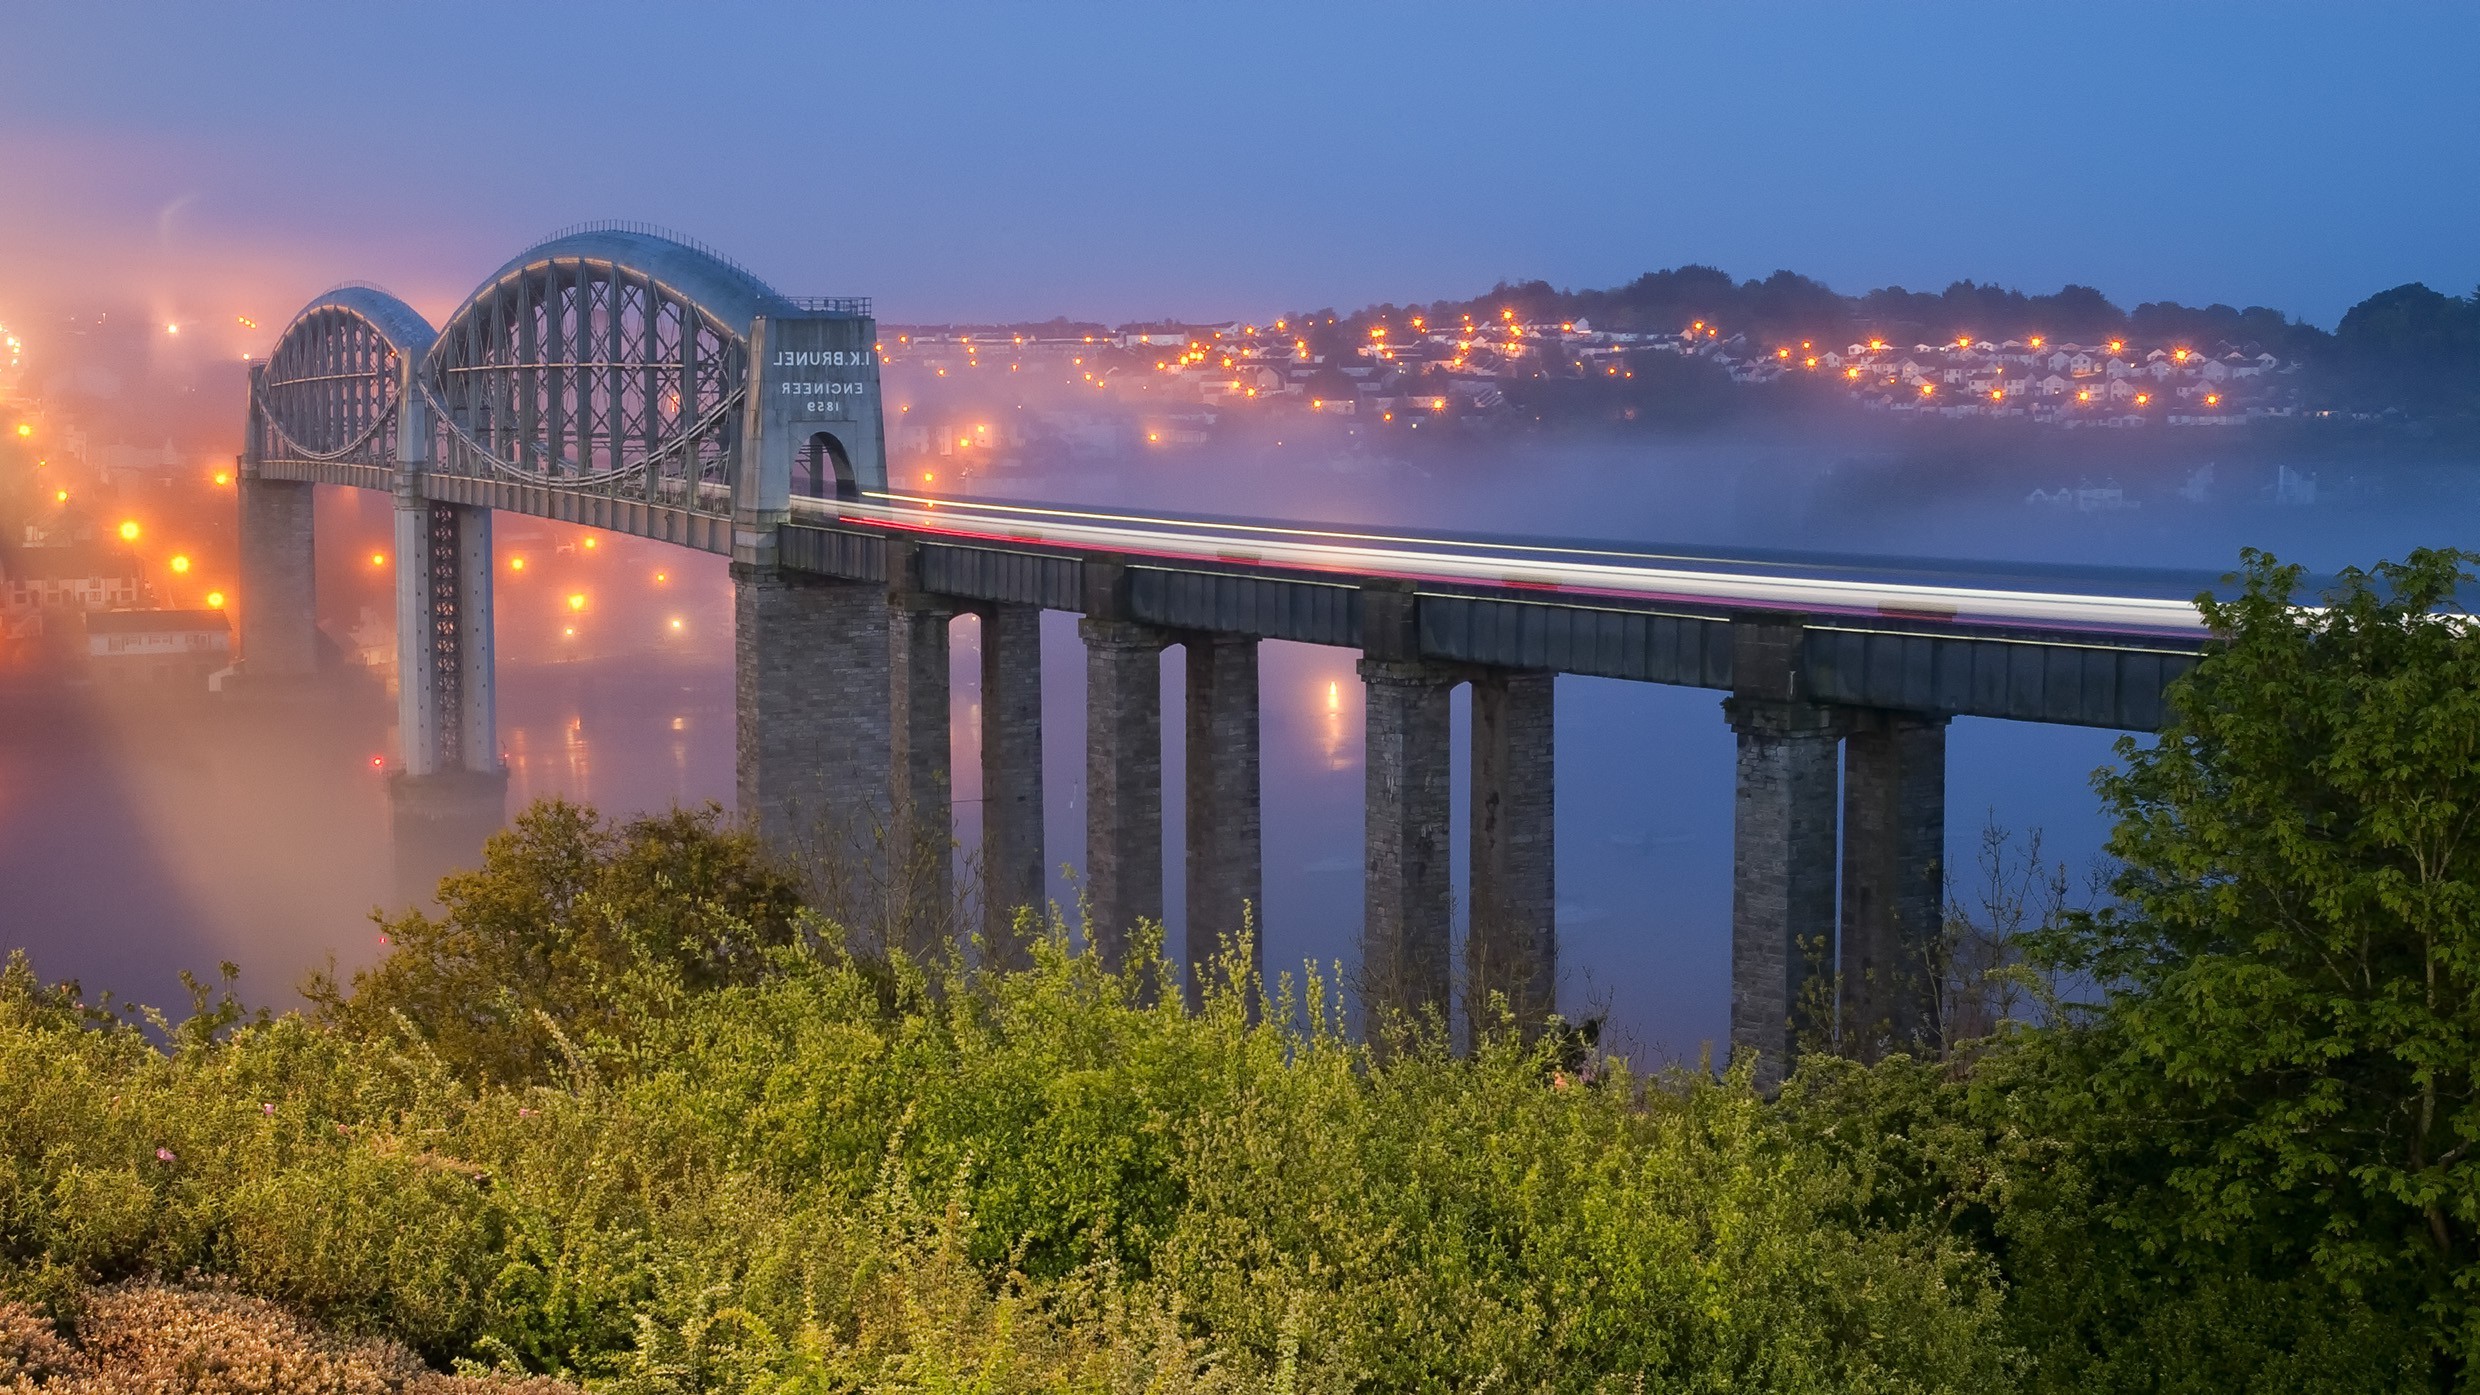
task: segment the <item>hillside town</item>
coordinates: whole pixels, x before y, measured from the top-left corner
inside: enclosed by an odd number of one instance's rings
[[[889,444],[899,455],[966,456],[1021,440],[1035,423],[984,421],[999,396],[1002,416],[1033,408],[1040,425],[1072,446],[1195,444],[1238,421],[1292,414],[1340,418],[1405,432],[1540,417],[1541,407],[1518,385],[1602,384],[1613,417],[1633,419],[1632,403],[1660,391],[1801,388],[1877,412],[1944,418],[2001,417],[2075,428],[2224,427],[2305,413],[2298,366],[2256,345],[2052,341],[2042,335],[1993,341],[1963,333],[1947,343],[1760,341],[1698,319],[1668,334],[1606,329],[1587,321],[1525,321],[1509,308],[1493,323],[1465,314],[1442,326],[1424,318],[1248,322],[882,327],[890,387],[893,400]],[[1571,393],[1561,404],[1591,409]],[[1661,383],[1637,388],[1640,373]]]

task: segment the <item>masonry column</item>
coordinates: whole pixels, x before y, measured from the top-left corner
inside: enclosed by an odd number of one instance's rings
[[[1443,1027],[1450,1011],[1450,694],[1456,677],[1451,670],[1419,661],[1366,658],[1358,666],[1366,691],[1365,901],[1361,982],[1364,1009],[1374,1027],[1393,1015],[1416,1018],[1433,1012]]]
[[[1505,1010],[1528,1038],[1538,1033],[1555,1008],[1557,964],[1555,906],[1553,674],[1491,671],[1473,678],[1470,843],[1470,921],[1467,938],[1468,1019],[1477,1038],[1491,1025],[1492,995],[1504,996]]]
[[[1757,1083],[1768,1090],[1781,1082],[1802,1032],[1817,1028],[1809,981],[1825,969],[1832,947],[1836,915],[1835,867],[1839,720],[1833,710],[1812,704],[1734,697],[1725,706],[1738,737],[1734,833],[1731,1042],[1733,1059],[1755,1052]]]
[[[1159,922],[1163,914],[1160,655],[1166,637],[1147,626],[1088,614],[1079,624],[1086,648],[1088,685],[1086,894],[1088,947],[1114,966],[1125,961],[1130,929],[1141,919]]]
[[[1253,982],[1262,972],[1263,883],[1260,790],[1260,703],[1258,642],[1252,637],[1200,634],[1186,640],[1186,926],[1187,988],[1192,1008],[1200,1002],[1203,983],[1229,943],[1253,926],[1248,967]]]
[[[238,567],[240,666],[244,684],[314,676],[317,664],[314,552],[314,485],[307,482],[266,479],[260,473],[269,433],[259,404],[263,398],[265,364],[251,365],[251,391],[243,451],[236,464],[239,547]]]
[[[1946,717],[1880,710],[1858,714],[1845,744],[1841,950],[1841,1043],[1845,1053],[1870,1062],[1890,1053],[1935,1051],[1940,1035],[1936,995],[1943,913]]]
[[[1837,761],[1842,724],[1837,710],[1806,700],[1804,628],[1799,616],[1768,616],[1735,618],[1731,631],[1734,695],[1723,704],[1738,738],[1734,831],[1731,1048],[1734,1061],[1754,1053],[1756,1083],[1769,1091],[1780,1083],[1803,1035],[1823,1030],[1810,980],[1826,970],[1836,928]]]
[[[1030,962],[1026,938],[1017,932],[1016,912],[1030,907],[1039,922],[1045,902],[1044,819],[1041,719],[1041,610],[1031,605],[997,604],[982,612],[981,691],[983,937],[994,963],[1019,968]]]
[[[889,602],[891,767],[894,773],[890,866],[897,922],[890,927],[892,943],[919,959],[951,945],[954,928],[952,781],[950,750],[950,624],[954,610],[936,598],[907,590],[892,593]]]
[[[833,913],[851,916],[870,909],[871,851],[885,830],[890,773],[888,610],[884,585],[787,572],[773,566],[735,562],[731,569],[734,590],[737,807],[772,847],[807,862],[823,893],[845,892]]]
[[[261,478],[257,473],[257,462],[244,458],[238,475],[239,531],[239,624],[244,680],[251,682],[307,678],[315,674],[317,661],[314,562],[314,484]]]

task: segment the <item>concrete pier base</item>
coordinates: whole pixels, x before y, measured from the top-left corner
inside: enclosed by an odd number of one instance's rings
[[[1476,1040],[1497,1025],[1500,1013],[1528,1038],[1536,1036],[1555,1009],[1557,970],[1554,798],[1553,674],[1502,671],[1479,674],[1472,681],[1470,845],[1470,915],[1466,946],[1467,1016]]]
[[[1937,997],[1944,899],[1945,717],[1895,712],[1859,712],[1845,741],[1839,1040],[1842,1052],[1868,1062],[1894,1052],[1935,1052],[1940,1042]]]
[[[253,688],[315,676],[317,668],[318,636],[315,605],[315,561],[314,484],[261,478],[245,464],[239,476],[238,636],[241,648],[240,673]]]
[[[430,904],[442,876],[479,866],[484,843],[506,820],[507,772],[452,770],[419,777],[398,772],[389,781],[393,854],[397,894],[403,902]]]
[[[886,831],[891,754],[888,613],[884,588],[869,583],[836,581],[737,563],[731,569],[734,590],[737,807],[771,846],[808,867],[835,915],[856,915],[872,907],[878,847]]]
[[[1089,948],[1114,966],[1125,962],[1131,929],[1141,920],[1161,921],[1164,904],[1162,845],[1162,750],[1160,652],[1166,641],[1161,632],[1131,622],[1087,617],[1079,624],[1087,655],[1087,756],[1086,937]]]
[[[1246,637],[1197,635],[1186,640],[1186,981],[1191,1007],[1199,1003],[1202,985],[1227,948],[1253,925],[1246,969],[1254,982],[1262,973],[1263,864],[1260,801],[1260,690],[1257,640]]]
[[[1457,677],[1452,670],[1416,661],[1364,659],[1359,663],[1366,707],[1365,906],[1359,989],[1369,1026],[1380,1029],[1390,1018],[1433,1019],[1443,1028],[1450,1013],[1450,694]]]
[[[1734,832],[1731,1047],[1734,1063],[1753,1054],[1757,1084],[1769,1090],[1780,1084],[1800,1039],[1827,1030],[1809,982],[1826,968],[1836,928],[1837,759],[1841,717],[1833,709],[1813,704],[1734,696],[1724,706],[1738,739]]]
[[[1021,967],[1030,962],[1026,937],[1017,927],[1018,911],[1031,909],[1036,919],[1031,934],[1042,934],[1039,922],[1045,908],[1044,803],[1041,715],[1041,611],[1030,605],[993,605],[981,615],[982,932],[986,954],[1001,967]]]
[[[952,777],[950,746],[951,608],[917,595],[899,595],[889,602],[890,734],[894,778],[888,850],[891,887],[889,942],[917,959],[936,954],[953,944],[955,928],[953,866]]]

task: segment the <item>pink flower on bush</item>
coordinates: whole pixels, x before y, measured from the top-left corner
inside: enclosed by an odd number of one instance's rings
[[[172,1150],[159,1146],[155,1151],[156,1158],[161,1162],[168,1164],[176,1162],[176,1156]]]
[[[262,1103],[262,1112],[265,1116],[272,1117],[275,1113],[275,1106],[271,1103]]]

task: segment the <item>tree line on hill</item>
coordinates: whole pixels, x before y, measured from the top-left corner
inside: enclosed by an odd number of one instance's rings
[[[1807,276],[1781,269],[1762,279],[1736,280],[1718,268],[1694,264],[1645,273],[1621,287],[1562,291],[1543,281],[1503,282],[1473,299],[1368,306],[1346,314],[1324,309],[1292,317],[1335,348],[1359,345],[1372,325],[1407,325],[1416,315],[1432,326],[1502,323],[1503,311],[1528,324],[1588,321],[1598,330],[1674,335],[1700,321],[1758,346],[1813,343],[1838,347],[1875,338],[1899,345],[1950,344],[1967,334],[1976,340],[2100,344],[2119,339],[2141,349],[2184,345],[2207,351],[2224,344],[2303,365],[2318,405],[2369,413],[2392,408],[2422,418],[2480,413],[2480,291],[2456,297],[2415,282],[2379,292],[2352,306],[2332,332],[2268,307],[2145,302],[2124,310],[2095,287],[2071,284],[2046,295],[1962,279],[1935,293],[1892,286],[1846,296]]]

